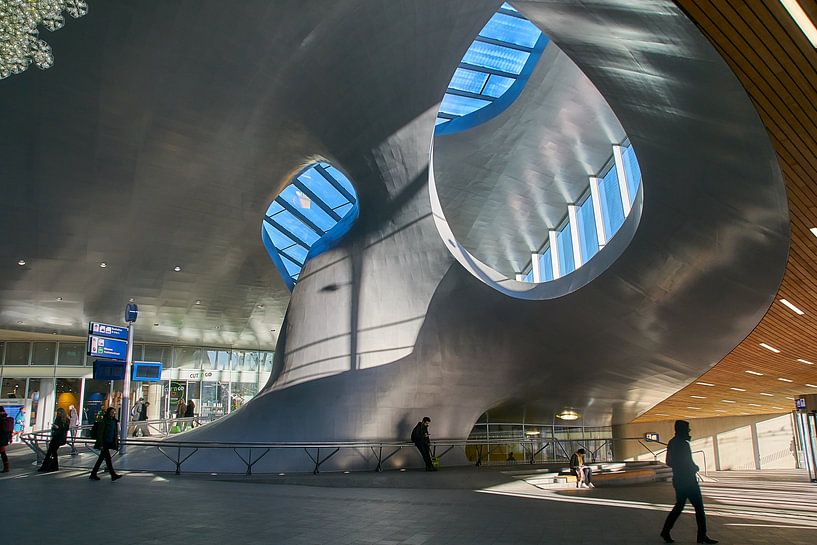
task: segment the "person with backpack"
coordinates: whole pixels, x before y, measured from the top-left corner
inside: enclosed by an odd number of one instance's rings
[[[10,470],[9,459],[6,452],[6,448],[11,442],[14,430],[14,419],[7,414],[4,407],[0,406],[0,457],[3,467],[2,472],[7,474]]]
[[[431,419],[426,416],[415,426],[411,434],[411,440],[420,452],[425,464],[426,471],[437,471],[437,468],[433,464],[430,452],[430,435],[428,429]]]
[[[59,470],[57,454],[59,447],[67,443],[67,437],[69,429],[69,420],[64,408],[57,408],[56,417],[51,428],[51,438],[47,449],[46,456],[37,472],[50,472]]]
[[[110,451],[112,449],[117,450],[119,447],[119,422],[116,417],[116,409],[113,407],[108,407],[102,419],[95,422],[92,431],[96,440],[93,448],[100,449],[100,454],[88,479],[97,481],[100,480],[97,473],[104,459],[104,461],[112,482],[117,480],[123,476],[116,473],[113,467]]]

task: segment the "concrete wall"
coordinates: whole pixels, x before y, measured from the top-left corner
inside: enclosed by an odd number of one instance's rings
[[[797,467],[792,444],[794,433],[791,415],[787,413],[780,415],[764,415],[695,419],[690,419],[691,426],[693,458],[700,467],[709,470],[738,470],[789,469]],[[674,420],[658,422],[620,425],[612,427],[615,440],[614,450],[616,459],[629,460],[652,460],[655,456],[641,444],[631,438],[643,438],[646,433],[659,433],[661,443],[667,443],[674,435]],[[659,454],[658,460],[665,461],[664,446],[656,443],[645,443],[653,451]]]

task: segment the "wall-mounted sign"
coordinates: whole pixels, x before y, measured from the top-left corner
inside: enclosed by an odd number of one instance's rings
[[[127,341],[117,339],[100,337],[95,335],[88,335],[87,354],[90,356],[115,360],[125,361],[127,356],[127,351],[128,345]]]
[[[89,335],[93,335],[115,339],[128,340],[128,329],[129,328],[94,322],[90,322],[88,331]]]
[[[96,360],[93,365],[93,376],[94,380],[102,380],[106,381],[111,380],[123,380],[125,376],[125,363],[123,362],[108,361],[104,360]]]
[[[806,399],[802,397],[800,398],[796,398],[795,401],[795,406],[796,410],[806,410]]]
[[[132,380],[137,381],[161,381],[162,370],[163,366],[161,362],[133,362],[132,375]]]
[[[652,432],[648,432],[644,435],[646,441],[651,442],[658,442],[660,441],[660,437],[658,433]]]

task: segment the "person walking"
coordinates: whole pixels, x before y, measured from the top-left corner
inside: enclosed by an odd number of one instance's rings
[[[193,400],[189,399],[187,403],[185,414],[185,418],[191,419],[189,421],[191,429],[194,427],[194,423],[193,419],[195,415],[194,413],[195,409],[195,404]]]
[[[420,452],[425,464],[426,471],[435,471],[438,469],[433,466],[433,464],[430,452],[430,436],[428,428],[431,421],[430,417],[424,417],[415,427],[412,432],[411,437],[412,441]]]
[[[177,425],[180,431],[182,431],[186,428],[183,420],[186,414],[186,404],[183,398],[180,398],[176,410]]]
[[[136,403],[132,406],[130,413],[130,423],[128,432],[129,436],[132,432],[133,437],[137,437],[137,435],[140,429],[140,425],[137,423],[141,420],[140,416],[144,406],[144,398],[140,397]]]
[[[571,456],[570,463],[570,467],[576,476],[577,480],[577,488],[583,487],[588,488],[594,488],[592,481],[592,469],[584,463],[587,461],[585,449],[580,448]]]
[[[80,421],[79,417],[78,412],[74,405],[70,405],[69,410],[69,431],[71,438],[71,455],[76,455],[79,453],[75,447],[75,440],[79,430]]]
[[[123,476],[116,473],[113,467],[110,451],[112,449],[117,450],[119,447],[119,423],[116,417],[116,409],[110,406],[105,412],[104,417],[95,423],[94,428],[96,441],[94,447],[100,449],[100,453],[89,477],[90,480],[100,480],[97,473],[104,459],[107,469],[112,481],[117,480]]]
[[[59,470],[58,459],[57,454],[59,447],[67,443],[67,437],[69,429],[69,420],[64,408],[58,408],[56,412],[56,417],[51,428],[51,436],[45,457],[38,472],[51,472]]]
[[[150,434],[147,422],[148,418],[148,410],[151,403],[146,401],[142,405],[139,415],[139,425],[141,430],[142,436],[150,436]]]
[[[10,470],[9,459],[6,452],[6,448],[11,442],[14,431],[14,419],[7,414],[4,407],[0,406],[0,458],[2,461],[2,472],[7,474]]]
[[[690,423],[683,420],[676,420],[674,425],[675,435],[670,441],[667,447],[666,462],[673,470],[673,476],[672,481],[676,497],[676,503],[666,519],[660,535],[667,544],[675,542],[669,533],[683,510],[687,500],[694,506],[697,525],[697,542],[701,544],[715,544],[719,542],[707,536],[706,520],[701,491],[697,479],[699,468],[693,461],[690,443]]]
[[[19,442],[23,440],[20,437],[25,430],[26,411],[25,408],[21,408],[16,416],[14,420],[13,435],[12,442]]]

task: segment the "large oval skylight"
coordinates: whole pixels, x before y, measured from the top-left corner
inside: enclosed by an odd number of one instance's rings
[[[535,65],[548,40],[537,28],[506,1],[484,27],[469,48],[455,72],[445,94],[438,113],[436,123],[438,127],[491,105],[510,90],[516,84],[523,86],[527,76]]]
[[[289,289],[293,289],[308,258],[326,249],[319,244],[314,252],[312,248],[332,230],[334,241],[341,235],[335,228],[340,223],[339,230],[347,229],[357,216],[358,211],[356,193],[349,179],[336,168],[324,162],[313,164],[302,170],[268,207],[262,223],[262,239],[269,254]]]

